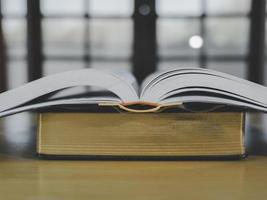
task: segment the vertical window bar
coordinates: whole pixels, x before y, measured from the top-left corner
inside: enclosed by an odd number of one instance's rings
[[[84,19],[85,23],[84,36],[84,57],[85,67],[88,68],[90,63],[90,44],[89,37],[90,31],[89,22],[90,18],[89,11],[89,0],[84,0]]]
[[[200,67],[205,68],[206,68],[207,60],[205,44],[206,42],[206,27],[205,23],[206,17],[207,4],[206,0],[201,0],[201,7],[202,13],[200,17],[200,35],[204,41],[202,47],[200,49],[199,59],[199,63]]]
[[[4,39],[2,25],[2,20],[3,18],[2,13],[1,0],[0,1],[0,92],[2,92],[6,90],[7,88],[7,84],[6,75],[7,77],[6,70],[6,55]]]
[[[41,19],[40,4],[40,0],[27,0],[27,38],[28,58],[27,56],[28,62],[28,80],[31,81],[40,78],[42,75],[42,60],[43,62],[42,53],[42,48],[41,27]]]
[[[156,19],[155,4],[155,0],[135,0],[134,12],[133,16],[134,24],[134,29],[133,62],[134,67],[133,68],[133,72],[139,83],[148,75],[156,70],[156,58],[157,60],[156,53]]]
[[[248,58],[248,72],[247,76],[249,80],[259,83],[263,83],[264,65],[264,61],[265,39],[265,12],[266,0],[252,0],[251,4],[250,23],[249,53]]]

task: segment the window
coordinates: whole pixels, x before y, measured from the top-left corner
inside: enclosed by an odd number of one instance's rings
[[[171,0],[157,0],[157,11],[158,15],[157,24],[157,35],[159,63],[158,69],[163,70],[182,66],[183,67],[205,67],[236,75],[245,78],[246,66],[244,59],[247,55],[248,51],[248,38],[249,28],[248,15],[250,7],[250,0],[238,0],[234,1],[228,0],[221,0],[217,1],[207,0],[183,0],[179,1]]]
[[[1,0],[1,4],[2,22],[3,33],[8,57],[7,66],[8,88],[13,88],[18,86],[26,82],[27,82],[27,70],[26,57],[27,53],[26,46],[26,40],[27,36],[26,29],[26,0]]]
[[[131,68],[130,59],[132,55],[133,25],[131,18],[133,11],[133,0],[117,0],[113,1],[105,0],[48,0],[41,0],[42,24],[43,46],[43,53],[45,57],[44,66],[43,65],[45,74],[50,74],[56,72],[74,69],[84,67],[93,67],[106,66],[100,68],[109,70],[112,69],[129,71]]]
[[[42,42],[41,50],[43,58],[43,75],[69,70],[89,67],[107,70],[117,70],[130,71],[139,66],[133,66],[133,60],[135,53],[134,42],[145,42],[139,40],[135,41],[136,21],[138,12],[145,16],[147,12],[156,14],[151,20],[151,29],[155,20],[155,32],[153,28],[146,33],[148,38],[155,36],[156,48],[156,69],[163,70],[179,67],[206,67],[244,77],[247,70],[245,59],[248,53],[248,44],[250,0],[219,0],[215,1],[209,0],[149,0],[145,1],[133,0],[40,0],[40,18]],[[3,30],[7,46],[9,60],[8,65],[8,72],[15,76],[12,69],[15,65],[18,70],[26,71],[27,67],[26,61],[27,53],[27,23],[26,19],[27,9],[26,0],[0,0],[1,6]],[[14,87],[26,81],[27,77],[20,79],[14,78],[14,81],[21,80],[16,84],[10,84]],[[143,58],[152,56],[144,54]],[[17,73],[21,76],[28,73]],[[148,7],[142,7],[137,5],[143,5]],[[150,7],[146,5],[156,5]]]

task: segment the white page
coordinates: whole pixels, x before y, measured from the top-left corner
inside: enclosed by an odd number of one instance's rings
[[[151,88],[146,93],[143,100],[155,102],[159,102],[163,97],[167,98],[166,93],[176,90],[180,88],[191,87],[204,87],[216,90],[220,90],[235,94],[243,97],[247,99],[251,99],[254,101],[262,103],[267,105],[267,88],[260,86],[256,87],[250,84],[246,84],[219,77],[202,74],[183,74],[179,78],[173,77],[163,80],[158,84]]]
[[[217,71],[201,68],[176,68],[178,69],[174,69],[162,72],[156,72],[149,76],[144,81],[142,85],[142,91],[141,96],[143,96],[146,90],[161,82],[163,80],[172,76],[178,76],[187,73],[191,74],[194,73],[199,73],[208,74],[221,77],[239,82],[246,84],[254,85],[256,87],[260,87],[265,88],[265,87],[255,83],[237,77],[232,75]]]
[[[4,92],[0,94],[0,112],[2,112],[14,108],[30,101],[36,98],[50,93],[56,91],[66,88],[78,86],[94,86],[103,88],[113,93],[119,97],[122,102],[136,101],[139,99],[135,88],[128,82],[122,77],[116,74],[100,71],[92,69],[84,69],[82,70],[70,71],[62,73],[51,75],[37,80],[26,84],[15,89]]]
[[[160,103],[164,104],[162,105],[166,104],[178,102],[189,103],[209,103],[218,104],[222,104],[226,106],[230,105],[231,106],[238,106],[242,107],[249,108],[260,111],[265,112],[267,112],[267,107],[256,105],[250,103],[242,102],[230,99],[221,98],[208,96],[180,96],[178,97],[174,97],[168,98],[164,100]]]
[[[147,101],[160,102],[172,95],[177,94],[186,90],[185,86],[186,87],[192,87],[196,91],[201,91],[200,87],[209,87],[210,91],[217,92],[218,90],[223,90],[227,91],[222,93],[227,95],[236,97],[240,99],[247,100],[251,102],[255,102],[263,106],[267,105],[267,88],[258,84],[253,83],[224,73],[198,68],[182,68],[184,69],[171,70],[158,75],[157,77],[150,81],[146,81],[146,85],[144,85],[143,91],[141,94],[141,100]],[[193,89],[188,89],[189,91]]]
[[[218,89],[211,89],[195,87],[193,88],[189,88],[179,89],[162,96],[160,102],[164,101],[166,99],[173,98],[171,97],[176,97],[180,96],[181,92],[182,94],[183,92],[182,96],[187,96],[183,93],[185,93],[191,92],[189,93],[195,92],[200,93],[198,92],[206,93],[206,95],[200,95],[203,96],[211,96],[222,95],[222,98],[227,99],[225,98],[231,99],[235,99],[241,101],[245,101],[249,103],[257,104],[262,106],[266,106],[266,105],[260,102],[258,102],[251,98],[247,98],[240,96],[239,95],[226,92],[217,90]],[[187,94],[190,95],[192,99],[195,96],[201,96],[197,94],[195,95],[189,94]],[[196,97],[192,100],[196,101],[197,99],[197,97]],[[209,94],[209,95],[207,94],[208,92]]]
[[[21,112],[32,110],[54,106],[61,105],[59,106],[66,105],[82,105],[80,104],[86,105],[102,103],[109,103],[107,102],[114,103],[119,103],[121,102],[120,99],[116,98],[106,97],[100,97],[98,98],[94,97],[90,97],[88,98],[78,98],[68,99],[54,100],[46,102],[43,102],[32,104],[22,106],[11,109],[1,112],[0,113],[0,117],[2,117],[10,115]]]
[[[248,107],[266,112],[267,104],[267,88],[263,86],[223,73],[205,69],[197,68],[182,68],[159,73],[152,74],[146,79],[142,85],[141,99],[139,99],[137,92],[138,91],[136,79],[130,74],[122,74],[106,72],[88,69],[66,72],[45,77],[20,87],[0,94],[0,117],[19,112],[51,106],[58,105],[91,104],[102,102],[111,102],[118,103],[136,101],[140,100],[158,103],[172,103],[177,101],[222,103],[232,105]],[[41,101],[26,105],[24,104],[38,97],[67,88],[75,87],[77,86],[96,86],[108,90],[118,96],[118,98],[113,96],[89,96],[81,98],[74,98],[66,97],[66,99],[55,99],[45,102]],[[191,96],[178,96],[183,92],[209,92],[209,96],[189,95]],[[225,95],[222,97],[216,97],[211,95],[218,94]]]

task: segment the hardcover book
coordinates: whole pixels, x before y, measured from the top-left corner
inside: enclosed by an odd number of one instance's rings
[[[39,154],[56,155],[129,156],[233,156],[242,157],[245,153],[243,134],[244,113],[248,111],[267,112],[267,87],[224,73],[200,68],[179,68],[172,70],[151,74],[139,86],[133,75],[129,73],[123,73],[107,72],[89,69],[65,72],[41,78],[14,89],[4,92],[0,94],[0,117],[31,110],[37,110],[40,114],[38,141],[38,150]],[[114,108],[123,113],[114,113]]]
[[[244,132],[244,113],[238,112],[187,113],[148,113],[144,114],[128,113],[92,113],[46,112],[39,115],[37,151],[39,155],[48,157],[53,156],[70,157],[103,158],[107,159],[112,158],[120,158],[151,159],[160,157],[166,159],[179,159],[183,158],[192,159],[215,159],[222,158],[226,159],[241,158],[245,157]]]

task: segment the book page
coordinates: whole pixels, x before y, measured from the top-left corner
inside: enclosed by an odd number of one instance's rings
[[[84,69],[82,70],[70,71],[52,75],[31,82],[17,88],[4,92],[0,94],[0,112],[6,111],[13,108],[20,106],[26,103],[44,95],[67,88],[79,86],[94,86],[102,88],[111,92],[115,94],[121,102],[135,101],[139,100],[136,89],[133,85],[134,85],[134,79],[128,79],[123,76],[114,73],[99,71],[92,69]]]
[[[186,92],[190,92],[191,94],[195,91],[196,95],[192,95],[190,96],[190,100],[197,102],[199,97],[197,93],[202,92],[209,92],[208,96],[212,96],[218,94],[225,95],[225,99],[228,98],[234,98],[237,100],[234,102],[240,101],[244,101],[250,104],[256,104],[259,106],[267,107],[267,88],[258,84],[227,74],[220,72],[205,69],[197,68],[184,68],[165,72],[157,76],[152,80],[146,82],[146,85],[143,86],[143,90],[141,94],[141,100],[148,101],[159,102],[159,103],[171,97],[176,95],[176,100],[180,99],[179,98],[179,94],[183,93],[184,97]]]
[[[109,103],[107,102],[114,103],[120,103],[120,99],[112,97],[88,97],[84,98],[80,98],[62,99],[54,100],[45,102],[41,102],[37,103],[27,104],[17,107],[4,111],[0,112],[0,117],[3,117],[17,113],[39,109],[44,108],[48,108],[52,106],[56,106],[71,105],[69,106],[76,105],[86,105],[104,103]]]
[[[267,107],[247,102],[245,102],[233,99],[229,99],[220,97],[206,96],[201,96],[193,95],[195,96],[186,95],[188,96],[171,97],[161,101],[161,104],[164,105],[164,104],[168,105],[174,102],[183,102],[183,104],[190,103],[207,103],[216,104],[219,106],[218,107],[227,106],[234,106],[241,107],[244,109],[251,109],[260,111],[265,112],[267,112]],[[217,107],[217,106],[214,106],[215,110]]]

